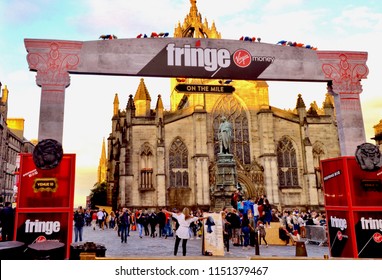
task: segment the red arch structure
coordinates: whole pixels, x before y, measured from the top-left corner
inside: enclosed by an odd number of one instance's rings
[[[365,132],[359,95],[362,91],[361,80],[367,78],[368,70],[366,64],[368,52],[348,51],[320,51],[304,48],[284,46],[272,44],[234,40],[185,38],[154,38],[138,39],[129,39],[86,41],[75,41],[32,39],[24,39],[29,69],[37,72],[36,82],[41,88],[41,98],[38,140],[54,139],[62,143],[63,129],[65,88],[70,85],[70,74],[79,74],[166,77],[188,77],[218,79],[321,82],[328,82],[328,88],[334,96],[341,149],[341,155],[353,155],[357,145],[365,142]]]

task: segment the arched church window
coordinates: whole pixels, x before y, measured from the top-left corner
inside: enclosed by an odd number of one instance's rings
[[[238,160],[243,164],[250,164],[251,160],[249,140],[249,127],[247,115],[245,110],[237,100],[232,96],[223,96],[217,103],[214,112],[213,122],[214,138],[214,147],[215,155],[219,154],[219,148],[218,131],[222,116],[225,116],[230,123],[232,124],[233,128],[233,138],[231,144],[232,151],[229,151],[235,155]]]
[[[142,147],[140,155],[140,189],[143,190],[148,189],[152,189],[153,187],[153,154],[151,149],[149,145],[145,143]]]
[[[279,181],[279,188],[291,187],[295,187],[299,186],[298,179],[297,160],[296,155],[296,151],[291,140],[287,137],[283,137],[278,143],[277,148],[278,175]]]
[[[186,146],[182,140],[178,136],[173,142],[170,147],[169,154],[169,159],[170,187],[189,187],[188,161],[188,151]]]

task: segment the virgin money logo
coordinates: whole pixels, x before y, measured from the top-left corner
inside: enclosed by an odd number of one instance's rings
[[[239,67],[244,68],[249,66],[251,62],[251,55],[247,50],[241,49],[236,51],[235,52],[233,55],[233,60],[235,64]]]
[[[374,233],[373,238],[376,243],[381,243],[382,241],[382,235],[379,233]]]
[[[341,241],[343,237],[342,233],[343,232],[339,231],[338,230],[337,235],[338,240],[340,240]]]

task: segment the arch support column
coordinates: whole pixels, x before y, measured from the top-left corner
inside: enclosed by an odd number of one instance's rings
[[[80,62],[80,58],[79,54],[82,47],[82,42],[72,41],[56,41],[25,39],[24,42],[28,54],[27,59],[30,71],[37,71],[36,80],[36,84],[41,87],[41,94],[39,124],[38,140],[49,139],[54,139],[61,143],[63,138],[64,113],[65,99],[65,90],[70,84],[70,80],[69,71],[75,69]]]
[[[368,68],[366,64],[368,54],[365,52],[355,52],[319,51],[317,53],[319,58],[322,62],[322,70],[327,78],[330,78],[332,82],[328,84],[328,91],[334,96],[338,133],[340,142],[341,156],[353,156],[358,145],[365,143],[366,139],[361,105],[359,96],[362,90],[361,80],[367,78],[368,72]]]

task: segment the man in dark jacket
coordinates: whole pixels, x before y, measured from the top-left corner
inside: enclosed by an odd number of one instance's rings
[[[157,219],[157,215],[153,209],[150,214],[148,216],[148,222],[150,226],[151,231],[150,236],[154,238],[156,234],[155,231],[156,231]]]
[[[85,215],[82,206],[79,206],[75,212],[74,215],[74,226],[75,238],[75,242],[79,241],[82,242],[83,230],[83,228],[85,224]]]
[[[240,235],[241,227],[241,220],[239,214],[238,215],[236,208],[235,210],[233,207],[231,211],[227,213],[226,220],[231,224],[232,232],[232,240],[233,246],[240,246],[241,244],[241,239]]]
[[[166,224],[166,214],[164,213],[162,208],[160,208],[158,213],[157,215],[157,219],[159,227],[159,237],[162,237],[164,235],[167,239],[167,233],[164,233],[164,229]]]
[[[129,236],[129,232],[128,228],[130,227],[130,217],[129,212],[127,208],[123,208],[119,218],[120,222],[120,226],[121,230],[120,233],[121,239],[121,243],[127,243],[127,236]]]
[[[11,202],[5,202],[5,207],[1,210],[0,214],[0,218],[2,227],[2,241],[9,241],[13,240],[14,224],[14,217],[15,219],[14,212]]]

